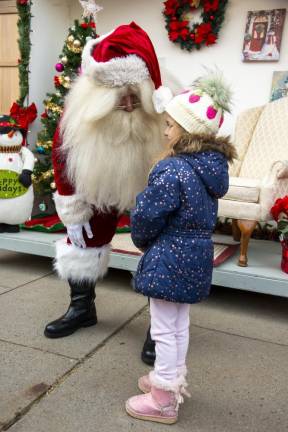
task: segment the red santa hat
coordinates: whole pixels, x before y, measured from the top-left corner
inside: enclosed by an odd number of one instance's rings
[[[147,33],[133,22],[128,25],[122,25],[111,32],[98,38],[88,41],[84,48],[82,56],[82,73],[92,77],[99,84],[111,87],[121,87],[128,84],[136,84],[150,78],[153,81],[155,88],[153,95],[153,102],[156,112],[160,113],[164,111],[167,104],[172,98],[172,91],[167,87],[162,86],[160,70],[154,47]]]

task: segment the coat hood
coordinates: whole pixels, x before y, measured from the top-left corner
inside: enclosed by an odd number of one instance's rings
[[[196,136],[195,141],[197,138],[197,143],[201,142],[201,151],[189,153],[182,153],[181,155],[193,169],[201,179],[210,195],[219,198],[225,195],[229,187],[228,162],[232,162],[233,159],[236,158],[236,151],[233,145],[230,143],[229,138],[213,138],[213,140],[209,139],[204,136]]]

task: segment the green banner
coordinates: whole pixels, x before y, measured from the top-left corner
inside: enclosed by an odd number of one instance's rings
[[[18,197],[24,195],[27,191],[28,189],[22,185],[19,181],[19,174],[13,171],[5,170],[0,170],[0,199],[9,199]]]

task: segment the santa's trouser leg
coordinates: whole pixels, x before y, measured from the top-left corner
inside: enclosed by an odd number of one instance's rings
[[[155,362],[156,357],[155,346],[155,342],[152,340],[151,335],[151,327],[149,326],[146,336],[146,337],[141,353],[141,358],[144,363],[150,366],[153,366]],[[150,303],[150,298],[149,300],[149,305]]]
[[[108,268],[110,246],[110,242],[116,230],[118,216],[113,213],[109,214],[95,213],[91,220],[89,221],[93,235],[93,239],[88,239],[85,233],[83,233],[87,248],[79,248],[70,243],[70,241],[62,240],[56,243],[56,253],[55,268],[61,278],[67,280],[70,286],[71,292],[71,301],[67,311],[64,315],[47,325],[44,332],[46,337],[54,338],[58,338],[70,335],[80,328],[95,325],[97,322],[97,318],[95,304],[95,288],[97,280],[105,275]]]

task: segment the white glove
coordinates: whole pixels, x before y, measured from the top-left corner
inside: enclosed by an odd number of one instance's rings
[[[86,244],[83,235],[83,228],[84,228],[89,239],[93,238],[93,235],[89,222],[88,222],[84,224],[75,224],[67,225],[66,227],[68,236],[72,244],[80,248],[86,248]]]

